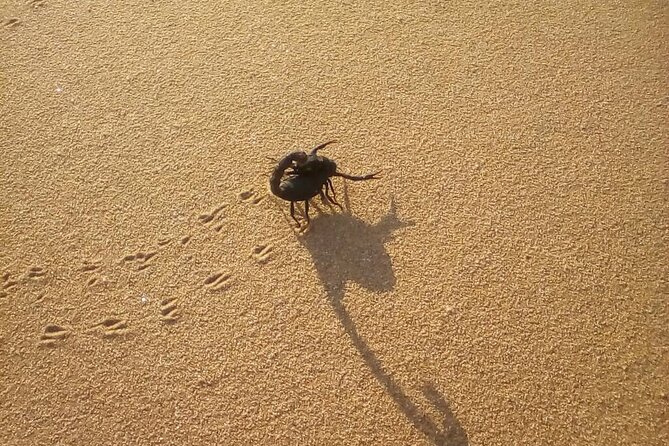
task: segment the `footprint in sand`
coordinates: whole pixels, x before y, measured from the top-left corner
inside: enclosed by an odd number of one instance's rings
[[[136,271],[141,271],[148,268],[153,265],[150,261],[158,253],[155,251],[151,251],[149,252],[138,252],[134,254],[130,254],[123,257],[120,262],[123,265],[128,266]]]
[[[26,277],[30,279],[37,279],[43,277],[47,274],[47,272],[44,268],[37,266],[35,266],[30,268],[26,274]]]
[[[172,242],[172,238],[168,237],[161,237],[157,242],[158,246],[162,247],[167,245],[171,243]]]
[[[238,198],[243,202],[252,204],[257,205],[261,203],[267,196],[267,194],[261,194],[252,189],[253,188],[243,191],[238,194]]]
[[[12,18],[8,19],[3,22],[3,26],[7,28],[12,28],[16,27],[21,23],[19,19],[17,18]]]
[[[85,260],[79,270],[83,272],[88,272],[95,271],[99,270],[101,266],[100,261],[96,260],[92,261]]]
[[[232,275],[223,271],[219,271],[211,275],[204,280],[204,286],[206,287],[211,291],[218,291],[227,289],[230,285]]]
[[[91,329],[96,330],[101,330],[103,337],[110,338],[117,337],[125,334],[129,332],[128,324],[125,320],[117,318],[108,318],[94,325]]]
[[[43,334],[40,337],[38,344],[38,346],[43,347],[52,347],[57,345],[70,335],[70,330],[55,324],[50,324],[45,327]]]
[[[199,222],[205,226],[213,229],[217,232],[220,232],[224,226],[222,222],[223,218],[223,214],[220,212],[224,209],[226,205],[222,204],[208,213],[202,214],[198,217]]]
[[[101,268],[101,262],[96,260],[97,261],[84,261],[83,266],[80,267],[79,270],[85,273],[93,273],[87,280],[86,285],[90,288],[99,286],[107,283],[107,278],[97,273]]]
[[[18,281],[12,280],[11,275],[9,272],[5,272],[2,277],[2,286],[0,290],[0,297],[4,297],[8,295],[8,292],[14,288],[18,285]]]
[[[108,281],[105,277],[98,275],[94,275],[87,280],[86,286],[90,288],[98,287],[106,285]]]
[[[254,247],[252,251],[251,256],[257,263],[264,264],[268,263],[272,259],[273,245],[269,244],[261,244],[255,247]]]
[[[179,311],[177,306],[178,300],[177,298],[169,298],[163,300],[160,305],[161,321],[168,323],[173,323],[180,319],[181,315]]]
[[[31,6],[35,9],[46,5],[46,1],[44,0],[29,0],[28,3]]]

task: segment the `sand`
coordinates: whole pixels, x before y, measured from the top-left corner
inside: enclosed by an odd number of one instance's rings
[[[0,144],[3,152],[0,173],[0,445],[205,444],[246,445],[556,445],[667,444],[669,392],[668,279],[669,9],[666,2],[345,2],[179,1],[81,2],[9,0],[0,6]],[[324,150],[346,172],[360,175],[382,169],[381,180],[357,183],[334,180],[344,212],[316,202],[311,229],[300,235],[291,227],[287,203],[269,196],[267,182],[275,158],[332,139],[340,141]]]

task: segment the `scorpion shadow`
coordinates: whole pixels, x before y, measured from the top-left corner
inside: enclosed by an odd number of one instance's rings
[[[435,445],[468,446],[468,436],[452,412],[447,401],[439,394],[432,384],[426,383],[422,389],[423,394],[442,416],[441,426],[437,424],[414,403],[395,380],[384,368],[382,363],[360,334],[344,303],[344,288],[347,281],[351,280],[370,290],[377,291],[389,291],[393,289],[396,281],[390,257],[383,244],[392,238],[392,232],[413,224],[400,221],[397,216],[394,201],[391,201],[390,211],[377,225],[370,225],[348,213],[340,213],[332,215],[321,215],[314,219],[314,229],[301,237],[301,241],[310,252],[319,276],[328,294],[328,299],[337,317],[359,353],[376,378],[414,427],[420,431]]]

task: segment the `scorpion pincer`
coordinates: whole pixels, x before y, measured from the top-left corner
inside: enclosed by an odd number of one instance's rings
[[[290,202],[291,216],[299,228],[301,222],[296,218],[294,202],[304,201],[305,213],[307,226],[310,222],[309,213],[309,200],[318,194],[324,202],[327,200],[342,209],[341,205],[337,202],[331,177],[338,176],[354,181],[360,181],[378,179],[379,172],[362,176],[354,176],[338,172],[336,163],[331,159],[317,155],[317,151],[336,141],[330,141],[319,145],[312,149],[308,155],[302,151],[291,152],[279,161],[271,174],[269,182],[271,192],[278,197]],[[291,171],[286,172],[290,167]]]

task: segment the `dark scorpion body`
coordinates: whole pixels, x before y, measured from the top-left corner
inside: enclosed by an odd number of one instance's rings
[[[354,176],[338,172],[336,163],[331,159],[317,155],[317,151],[336,141],[329,141],[316,147],[308,154],[302,151],[291,152],[278,162],[270,177],[270,190],[276,196],[290,202],[291,217],[295,220],[299,228],[300,223],[296,217],[294,203],[298,201],[304,201],[306,222],[310,224],[309,211],[309,200],[318,194],[323,201],[332,203],[342,209],[341,205],[337,202],[331,177],[338,176],[354,181],[376,179],[379,172],[362,176]]]

